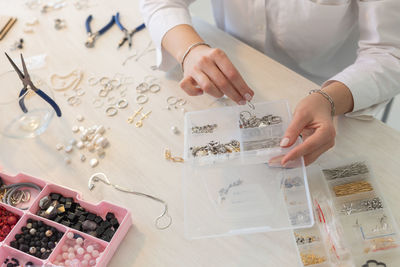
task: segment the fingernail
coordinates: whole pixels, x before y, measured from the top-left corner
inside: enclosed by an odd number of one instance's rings
[[[248,93],[247,92],[244,96],[247,101],[250,101],[252,98],[252,96]]]
[[[283,147],[287,146],[289,143],[289,139],[290,138],[286,137],[282,139],[280,143],[280,146]]]
[[[246,104],[246,100],[241,100],[237,103],[239,103],[239,105],[245,105]]]

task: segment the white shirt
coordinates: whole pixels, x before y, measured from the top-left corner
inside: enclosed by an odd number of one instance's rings
[[[211,0],[215,19],[218,27],[309,79],[324,86],[333,81],[341,81],[351,90],[354,101],[354,109],[348,116],[367,119],[377,114],[386,103],[400,91],[400,0]],[[140,0],[140,7],[146,23],[157,49],[157,62],[160,69],[167,70],[177,64],[174,58],[162,48],[161,41],[167,31],[180,24],[192,25],[188,5],[195,0]]]

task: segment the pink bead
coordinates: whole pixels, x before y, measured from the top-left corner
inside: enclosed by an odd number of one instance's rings
[[[82,245],[83,243],[83,239],[80,237],[79,236],[76,240],[76,242],[78,245]]]
[[[71,261],[70,260],[66,260],[65,263],[66,266],[70,266],[71,265]]]
[[[68,253],[66,252],[65,251],[62,255],[63,259],[68,259]]]
[[[56,264],[56,266],[59,265],[60,262],[56,260],[56,261],[53,262],[55,266]]]
[[[74,252],[74,248],[70,247],[69,246],[68,251],[69,253],[73,253]]]
[[[82,260],[81,263],[82,266],[88,266],[88,261],[86,260]]]
[[[89,262],[89,266],[95,266],[96,265],[96,261],[94,260],[90,260]]]
[[[93,250],[92,255],[95,259],[96,258],[99,256],[99,252],[97,250]]]
[[[62,254],[60,254],[56,256],[56,261],[59,261],[57,262],[62,261],[63,257],[62,258]]]
[[[81,247],[77,249],[77,253],[80,255],[83,255],[85,251],[82,247]]]
[[[87,250],[88,253],[92,253],[94,249],[93,246],[89,245],[86,250]]]
[[[85,254],[84,257],[85,260],[89,261],[91,259],[91,255],[89,254]]]
[[[70,260],[75,259],[75,254],[74,253],[70,253],[69,252],[68,257]]]
[[[82,247],[79,245],[75,245],[74,248],[75,251],[79,249],[80,248]]]

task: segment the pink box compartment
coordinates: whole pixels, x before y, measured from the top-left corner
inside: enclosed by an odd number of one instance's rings
[[[31,205],[28,210],[23,210],[1,203],[0,205],[12,212],[21,216],[18,222],[3,242],[0,242],[0,266],[2,266],[5,259],[9,256],[19,259],[21,264],[25,264],[29,260],[37,266],[53,266],[52,262],[60,251],[62,245],[65,241],[66,233],[71,231],[95,242],[104,247],[103,253],[97,265],[99,267],[105,267],[108,263],[130,228],[132,224],[131,212],[122,207],[118,206],[106,201],[102,201],[96,204],[94,204],[84,201],[81,194],[74,190],[45,181],[22,173],[15,176],[10,176],[0,171],[0,176],[5,184],[9,184],[25,182],[35,183],[42,188],[41,193],[32,195]],[[38,208],[39,199],[51,193],[59,193],[66,197],[71,197],[85,209],[90,212],[94,213],[104,218],[107,212],[113,212],[115,215],[120,225],[109,243],[105,241],[82,232],[36,215]],[[10,242],[14,240],[15,234],[20,232],[21,227],[25,225],[28,218],[42,221],[46,224],[52,226],[65,233],[47,260],[42,260],[13,248],[9,246]]]

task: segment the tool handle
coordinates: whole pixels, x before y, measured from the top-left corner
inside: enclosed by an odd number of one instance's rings
[[[115,22],[122,32],[123,31],[127,31],[125,27],[121,24],[120,19],[120,15],[118,11],[115,16]]]
[[[91,15],[89,15],[86,20],[85,22],[86,32],[88,33],[92,33],[91,29],[90,24],[93,18],[93,16]]]
[[[146,27],[144,23],[142,23],[142,24],[135,28],[130,34],[130,36],[134,36],[132,35],[135,34],[135,33],[140,31],[144,29]]]
[[[101,35],[106,32],[106,31],[112,27],[115,22],[115,16],[112,16],[112,17],[109,23],[103,27],[103,28],[98,31],[99,35]]]
[[[37,94],[43,99],[51,105],[55,111],[58,117],[61,117],[62,114],[60,109],[56,102],[54,100],[41,90],[39,89],[38,89],[34,92]]]

